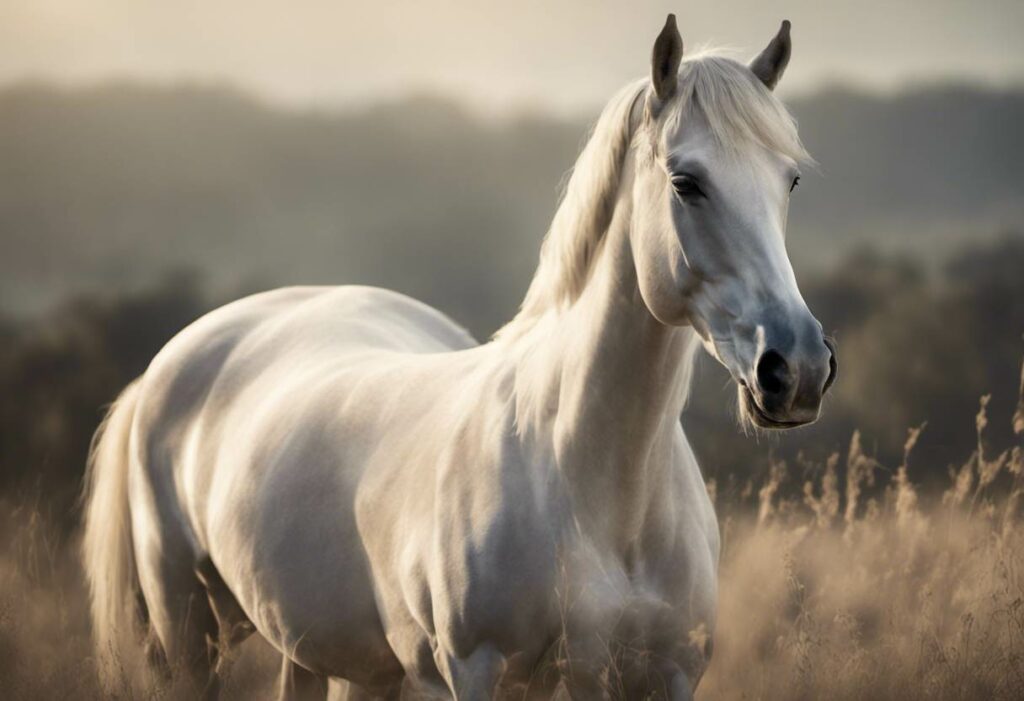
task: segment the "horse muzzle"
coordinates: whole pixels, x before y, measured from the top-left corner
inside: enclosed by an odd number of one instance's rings
[[[761,352],[748,375],[738,380],[741,407],[745,416],[756,426],[769,429],[784,429],[802,426],[814,422],[818,417],[823,397],[835,380],[838,368],[834,343],[821,334],[815,321],[813,333],[804,334],[800,342],[778,343],[777,338],[796,338],[793,333],[774,334],[768,329],[765,333],[765,349]]]

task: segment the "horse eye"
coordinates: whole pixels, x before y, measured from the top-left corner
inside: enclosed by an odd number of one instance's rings
[[[672,183],[674,188],[678,195],[684,198],[692,198],[705,196],[698,183],[692,176],[686,175],[680,175],[672,178]]]
[[[793,181],[790,188],[790,193],[791,193],[795,190],[798,185],[800,181],[800,176],[796,176]]]

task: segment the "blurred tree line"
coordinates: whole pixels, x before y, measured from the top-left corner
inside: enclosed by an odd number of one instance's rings
[[[170,274],[149,290],[129,296],[106,299],[86,297],[71,300],[53,312],[30,320],[0,321],[0,498],[19,502],[27,495],[38,498],[59,524],[70,529],[78,521],[77,500],[91,437],[107,408],[126,384],[143,372],[156,352],[178,331],[210,307],[194,274]]]
[[[86,290],[142,290],[167,269],[196,270],[213,293],[223,295],[256,274],[266,285],[360,283],[394,288],[439,307],[482,337],[511,315],[533,272],[541,238],[554,212],[560,182],[572,165],[596,112],[568,120],[541,113],[513,113],[489,120],[444,96],[407,95],[388,102],[336,111],[287,111],[227,87],[157,86],[124,83],[69,91],[36,83],[0,88],[0,313],[35,314]],[[881,95],[838,89],[823,90],[790,102],[804,140],[821,167],[807,168],[790,213],[787,241],[801,276],[833,264],[864,241],[886,254],[901,252],[932,266],[968,233],[988,235],[1023,220],[1024,197],[1024,90],[945,84]]]
[[[850,257],[830,273],[803,280],[802,288],[814,312],[839,341],[841,375],[821,421],[812,427],[780,435],[743,437],[729,412],[735,404],[734,389],[714,361],[703,361],[684,422],[707,476],[755,475],[767,468],[769,455],[791,458],[802,452],[817,458],[844,447],[856,428],[883,461],[897,462],[907,428],[928,422],[911,467],[917,482],[945,477],[947,465],[963,460],[974,448],[974,417],[980,396],[991,393],[992,440],[1011,440],[1009,418],[1016,403],[1024,323],[1024,237],[1007,235],[996,243],[964,247],[938,273],[929,273],[908,260],[888,257],[865,250]],[[207,293],[198,274],[171,273],[143,292],[111,297],[78,297],[36,318],[0,321],[0,498],[16,499],[26,491],[35,491],[66,528],[77,522],[76,499],[90,439],[107,406],[127,383],[140,374],[163,344],[192,320],[224,301]]]

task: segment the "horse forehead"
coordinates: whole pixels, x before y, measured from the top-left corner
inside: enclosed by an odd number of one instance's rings
[[[754,143],[728,147],[722,145],[709,130],[696,130],[669,144],[666,157],[666,165],[671,173],[685,173],[700,177],[733,178],[738,182],[745,181],[756,184],[773,177],[795,175],[798,170],[797,165],[791,158]]]
[[[725,175],[732,174],[754,180],[761,180],[772,175],[796,175],[799,165],[790,157],[780,152],[775,151],[752,139],[741,139],[725,145],[712,128],[701,110],[690,110],[677,125],[667,127],[664,144],[666,165],[671,172],[684,172],[696,175]]]
[[[679,120],[677,124],[667,126],[664,136],[665,149],[669,159],[683,159],[698,154],[709,156],[721,150],[707,119],[698,111],[692,111],[684,118]]]

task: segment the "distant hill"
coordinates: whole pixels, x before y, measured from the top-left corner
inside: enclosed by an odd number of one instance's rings
[[[539,243],[554,210],[560,180],[571,165],[586,133],[586,124],[533,115],[498,124],[480,119],[445,98],[419,97],[345,113],[284,112],[228,89],[111,85],[69,92],[45,86],[18,86],[0,91],[0,310],[9,314],[34,313],[82,290],[136,290],[171,269],[195,270],[220,292],[300,282],[381,284],[411,293],[445,309],[482,336],[511,314],[532,273]],[[821,166],[805,177],[791,213],[791,251],[803,266],[819,266],[866,242],[932,255],[965,238],[991,235],[1019,220],[1024,204],[1024,94],[938,85],[884,98],[835,89],[792,102],[805,140]]]

